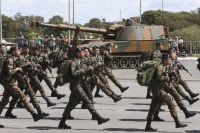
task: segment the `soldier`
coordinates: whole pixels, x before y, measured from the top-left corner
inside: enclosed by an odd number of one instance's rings
[[[22,72],[22,68],[16,66],[15,62],[16,58],[20,56],[20,52],[17,47],[13,47],[10,50],[10,54],[12,55],[8,57],[5,62],[3,70],[4,78],[4,80],[2,84],[4,88],[4,90],[2,100],[0,103],[0,114],[1,114],[3,110],[8,103],[9,101],[9,97],[11,96],[18,97],[20,99],[24,106],[27,110],[32,116],[34,120],[35,121],[39,121],[37,120],[41,119],[41,116],[35,113],[35,112],[31,106],[29,104],[26,97],[22,91],[21,91],[16,82],[16,75],[18,72]]]
[[[126,91],[129,87],[127,86],[128,87],[123,87],[112,73],[110,68],[109,67],[110,63],[112,60],[112,55],[111,57],[108,51],[107,52],[106,46],[101,46],[100,49],[100,54],[102,57],[105,65],[104,69],[105,73],[109,78],[120,90],[122,92]]]
[[[37,100],[36,99],[35,93],[34,92],[29,83],[27,75],[26,75],[31,64],[25,59],[21,56],[16,59],[15,64],[18,66],[16,67],[21,67],[23,69],[23,73],[18,73],[17,75],[17,79],[18,85],[21,90],[21,91],[25,91],[29,96],[31,100],[30,100],[33,105],[36,109],[38,113],[41,117],[49,116],[49,114],[45,113],[42,111],[40,106]],[[18,117],[12,114],[12,110],[13,110],[18,100],[18,99],[19,98],[15,97],[10,101],[10,105],[5,115],[6,118],[16,118]],[[23,49],[23,51],[28,51],[26,46],[24,46]]]
[[[105,118],[104,118],[99,115],[96,111],[93,104],[84,91],[82,87],[83,83],[82,79],[81,77],[86,73],[92,70],[92,68],[91,68],[87,70],[83,70],[85,69],[81,68],[81,63],[80,59],[84,57],[84,52],[82,49],[78,48],[75,51],[76,55],[76,58],[72,61],[71,68],[72,80],[70,84],[70,88],[71,92],[70,96],[69,101],[66,107],[60,122],[58,128],[71,129],[71,127],[65,124],[67,117],[70,113],[77,105],[80,101],[83,101],[86,105],[91,114],[95,116],[97,118],[98,124],[101,124],[106,122],[110,120]]]
[[[171,56],[173,62],[172,63],[171,68],[173,69],[174,73],[172,74],[173,80],[174,85],[177,90],[181,96],[187,100],[190,104],[192,104],[199,100],[198,98],[194,99],[196,97],[200,94],[199,93],[195,93],[191,91],[191,88],[190,90],[187,84],[181,77],[179,70],[184,68],[184,66],[180,63],[177,61],[177,57],[175,51],[171,50],[170,52],[170,56]],[[179,85],[183,86],[184,89],[189,93],[190,97],[185,94],[182,90]]]
[[[180,128],[188,126],[185,124],[183,124],[179,121],[175,106],[175,105],[172,100],[170,96],[164,91],[166,82],[169,82],[169,77],[163,73],[166,71],[164,70],[167,65],[170,65],[171,61],[171,59],[168,54],[164,54],[162,57],[162,64],[158,65],[158,66],[156,69],[154,77],[151,79],[153,79],[151,84],[152,92],[153,95],[150,107],[147,118],[147,123],[145,129],[147,131],[157,131],[157,130],[152,128],[151,125],[151,123],[157,110],[159,106],[162,102],[166,103],[170,111],[171,116],[173,117],[175,122],[176,128]]]
[[[163,49],[163,44],[159,42],[156,43],[156,48],[157,50],[152,53],[151,56],[151,60],[155,60],[161,62],[162,53],[161,52]],[[151,90],[150,85],[147,90],[146,98],[152,98],[151,94]]]

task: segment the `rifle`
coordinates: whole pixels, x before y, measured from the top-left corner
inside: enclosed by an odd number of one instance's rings
[[[192,76],[192,75],[187,68],[184,67],[186,66],[182,66],[184,65],[179,62],[181,66],[181,70],[182,69]]]

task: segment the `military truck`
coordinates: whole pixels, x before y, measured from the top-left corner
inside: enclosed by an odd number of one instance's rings
[[[54,28],[62,30],[71,30],[75,31],[75,35],[76,35],[80,32],[86,32],[93,33],[102,34],[104,39],[103,41],[111,41],[113,44],[112,50],[113,60],[111,64],[113,68],[135,68],[139,63],[139,59],[141,54],[145,51],[151,51],[156,49],[156,43],[159,42],[163,44],[166,51],[168,48],[168,29],[167,27],[154,25],[150,26],[141,24],[135,24],[129,23],[125,25],[113,25],[105,29],[91,28],[75,26],[72,26],[60,24],[48,24],[37,22],[32,21],[30,26],[41,27],[45,27]]]

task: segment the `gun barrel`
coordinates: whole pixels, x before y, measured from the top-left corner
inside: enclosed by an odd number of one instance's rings
[[[45,27],[54,28],[62,30],[76,30],[84,32],[88,32],[102,34],[106,34],[108,33],[107,29],[105,29],[91,28],[85,27],[73,26],[61,24],[48,24],[32,21],[31,22],[30,26],[33,27]],[[114,30],[113,28],[112,30]]]

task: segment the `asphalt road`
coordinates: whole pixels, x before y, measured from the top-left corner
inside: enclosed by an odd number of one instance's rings
[[[67,121],[68,125],[72,126],[72,130],[61,130],[57,129],[58,124],[68,100],[70,92],[68,88],[68,85],[58,88],[58,91],[67,95],[67,96],[60,100],[53,98],[49,98],[58,104],[53,107],[48,108],[45,101],[41,97],[38,93],[37,97],[43,110],[44,111],[50,113],[50,116],[44,119],[37,122],[33,122],[30,114],[24,109],[17,108],[12,112],[19,117],[16,119],[7,119],[3,117],[5,113],[6,108],[1,115],[0,124],[7,126],[3,129],[0,129],[0,133],[22,133],[20,132],[29,133],[59,133],[63,132],[74,133],[96,133],[100,132],[111,133],[116,132],[114,133],[144,132],[144,128],[146,123],[146,119],[151,99],[145,99],[146,91],[146,87],[142,87],[138,85],[135,79],[137,71],[133,70],[113,70],[113,73],[118,77],[120,82],[125,86],[130,86],[129,90],[122,94],[123,98],[120,102],[114,103],[111,99],[104,95],[104,98],[95,98],[95,106],[97,110],[102,116],[107,117],[111,119],[110,121],[102,125],[98,126],[96,121],[90,120],[91,116],[87,110],[80,109],[80,105],[78,105],[76,109],[72,111],[72,114],[76,119]],[[152,126],[158,129],[159,132],[172,133],[180,133],[184,132],[191,133],[200,133],[200,125],[199,127],[200,119],[200,103],[199,101],[193,105],[189,105],[184,99],[185,104],[190,111],[194,111],[198,113],[195,117],[189,119],[185,119],[184,115],[177,106],[177,109],[180,120],[188,125],[188,127],[180,129],[176,129],[173,120],[170,116],[167,106],[163,105],[162,109],[166,110],[162,112],[161,111],[160,116],[166,120],[165,122],[153,122]],[[192,77],[185,72],[182,72],[183,79],[186,79],[189,86],[194,92],[200,92],[200,72],[196,69],[196,65],[194,60],[182,60],[182,62],[185,66],[192,73]],[[119,90],[114,84],[110,83],[111,86],[116,93],[120,94]],[[49,97],[51,92],[43,82],[42,84],[46,90]],[[0,93],[1,95],[4,89],[1,86]],[[54,74],[55,76],[55,69]]]

